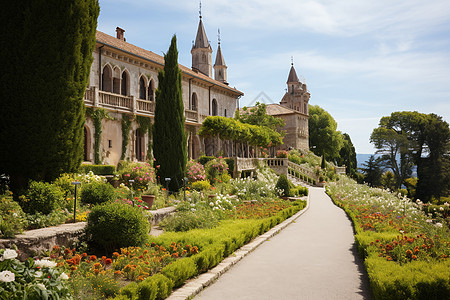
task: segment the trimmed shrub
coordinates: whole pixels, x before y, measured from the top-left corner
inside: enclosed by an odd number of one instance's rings
[[[184,258],[176,261],[168,265],[162,269],[161,273],[173,281],[174,287],[178,287],[182,285],[186,280],[194,276],[198,273],[196,265],[191,257],[187,258]]]
[[[130,186],[129,180],[134,180],[132,188],[136,190],[138,189],[145,190],[148,184],[156,182],[156,177],[154,168],[148,163],[131,162],[123,161],[119,164],[117,173],[118,173],[120,183],[124,183],[125,185]]]
[[[232,158],[225,158],[225,162],[227,163],[229,170],[228,168],[228,172],[232,177],[234,173],[234,159]]]
[[[159,225],[167,231],[173,231],[177,232],[184,231],[188,231],[192,229],[201,228],[212,228],[218,224],[218,220],[214,213],[209,209],[202,208],[195,211],[187,210],[189,211],[181,211],[164,219]]]
[[[14,238],[16,233],[21,233],[27,225],[26,217],[22,209],[19,204],[10,197],[4,196],[0,196],[0,238]]]
[[[144,281],[138,285],[137,290],[137,299],[140,300],[154,300],[156,299],[157,291],[158,288],[155,282],[151,280],[146,280]]]
[[[88,184],[87,184],[82,187],[81,196],[81,201],[86,204],[92,204],[94,205],[103,203],[108,201],[112,201],[116,199],[115,189],[112,185],[102,182],[93,182]]]
[[[197,181],[192,183],[191,185],[192,189],[199,191],[209,190],[211,186],[208,180],[200,180],[202,181]]]
[[[209,161],[215,159],[215,157],[213,156],[208,156],[202,155],[204,156],[200,156],[198,159],[198,162],[205,166]]]
[[[23,210],[27,213],[33,214],[37,212],[44,214],[48,214],[55,210],[63,200],[63,193],[59,187],[55,185],[48,183],[42,182],[32,181],[25,195],[20,197],[20,204]]]
[[[275,187],[278,189],[283,191],[282,194],[283,197],[289,197],[290,195],[290,190],[289,181],[286,175],[282,174],[279,177]]]
[[[300,185],[299,185],[291,189],[291,195],[295,196],[299,196],[299,197],[303,196],[307,196],[308,194],[308,188]]]
[[[158,273],[150,277],[143,281],[150,280],[156,283],[157,287],[157,293],[156,298],[157,300],[161,300],[167,298],[172,292],[172,291],[174,284],[172,280],[162,274]]]
[[[86,232],[90,246],[96,250],[104,250],[108,253],[112,253],[113,251],[123,247],[134,246],[140,246],[147,240],[150,229],[150,225],[147,218],[138,207],[133,207],[127,204],[119,203],[106,203],[94,207],[88,216],[87,221]]]
[[[116,169],[114,165],[94,165],[86,164],[80,166],[80,172],[87,174],[90,170],[91,171],[96,175],[112,175],[115,173],[115,169]]]
[[[228,169],[228,165],[227,164],[223,158],[218,158],[216,159],[210,160],[205,166],[206,174],[206,178],[213,184],[218,181],[220,180],[221,182],[221,175],[227,173]]]
[[[204,166],[201,164],[192,160],[191,160],[189,161],[188,161],[186,169],[187,177],[190,182],[193,182],[201,180],[205,180],[206,177],[205,170]]]

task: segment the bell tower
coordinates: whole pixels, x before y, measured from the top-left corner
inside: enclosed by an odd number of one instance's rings
[[[215,76],[215,80],[227,84],[227,67],[224,60],[221,49],[221,47],[220,28],[218,31],[218,46],[215,63],[214,66]]]

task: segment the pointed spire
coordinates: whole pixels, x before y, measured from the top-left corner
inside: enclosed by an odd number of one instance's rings
[[[287,83],[292,83],[296,82],[294,83],[300,82],[295,70],[295,69],[293,65],[293,61],[291,64],[291,67],[287,81]]]
[[[208,39],[206,35],[206,31],[205,31],[201,17],[200,15],[200,19],[198,27],[197,34],[193,48],[209,48],[210,46]]]
[[[222,53],[220,44],[221,42],[220,33],[220,29],[218,29],[218,47],[216,56],[215,65],[213,66],[226,66]]]

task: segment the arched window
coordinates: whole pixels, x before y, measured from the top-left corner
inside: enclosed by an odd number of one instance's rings
[[[224,109],[224,117],[227,117],[227,111],[228,110]]]
[[[127,96],[128,94],[128,85],[129,77],[126,71],[123,71],[122,74],[121,90],[121,94],[124,96]]]
[[[89,161],[90,145],[90,137],[89,132],[86,126],[84,126],[84,161]]]
[[[212,101],[212,116],[217,116],[218,114],[218,108],[217,101],[218,100],[214,99]]]
[[[197,94],[195,93],[192,94],[191,105],[191,110],[196,111],[198,110],[198,105]]]
[[[147,99],[151,101],[155,100],[154,99],[154,96],[155,86],[153,78],[152,80],[150,80],[148,88],[148,95]]]
[[[120,84],[121,72],[120,68],[116,66],[113,71],[113,87],[112,92],[118,94],[120,94]]]
[[[139,98],[145,100],[146,100],[146,88],[144,79],[141,75],[139,83]]]
[[[108,92],[112,92],[112,71],[110,66],[109,65],[105,65],[103,69],[102,76],[102,90]]]

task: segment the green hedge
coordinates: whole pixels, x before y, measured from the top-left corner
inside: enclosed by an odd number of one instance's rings
[[[198,229],[185,232],[167,232],[157,237],[150,237],[148,241],[167,247],[173,242],[185,244],[196,245],[199,249],[199,253],[189,257],[179,259],[163,268],[160,275],[168,278],[173,283],[173,287],[179,287],[188,279],[198,275],[216,266],[225,258],[257,236],[262,234],[304,208],[306,205],[306,201],[297,201],[292,203],[292,206],[280,212],[272,217],[263,219],[233,220],[223,220],[220,225],[212,229]],[[121,290],[121,294],[133,299],[140,295],[141,291],[146,290],[148,285],[144,283],[159,274],[148,278],[141,283],[137,284],[132,283]],[[160,295],[160,288],[156,288],[152,285],[157,291],[152,292],[151,297],[155,294]],[[170,284],[166,279],[163,283]],[[117,299],[127,299],[123,298],[117,297]],[[145,287],[140,287],[143,283]],[[156,299],[154,298],[145,298],[148,299]]]
[[[88,173],[91,171],[96,175],[113,175],[116,169],[117,168],[113,165],[91,165],[85,164],[87,165],[81,165],[80,168],[80,172],[84,173]]]

